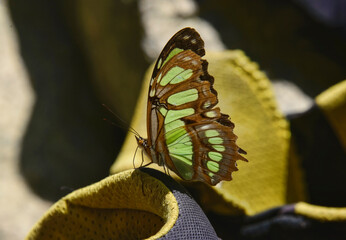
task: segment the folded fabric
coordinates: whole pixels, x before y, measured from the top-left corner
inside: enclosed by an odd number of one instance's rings
[[[109,177],[97,183],[75,191],[55,203],[29,233],[26,239],[161,239],[219,239],[209,221],[199,206],[186,191],[183,187],[166,175],[153,169],[136,169],[126,171]]]
[[[315,239],[343,239],[346,235],[346,208],[330,208],[311,205],[306,203],[301,202],[296,204],[286,205],[268,210],[256,215],[245,218],[239,230],[238,239],[293,239],[298,240]]]

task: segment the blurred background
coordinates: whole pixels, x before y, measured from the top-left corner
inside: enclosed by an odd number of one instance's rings
[[[322,91],[346,78],[346,4],[341,0],[290,0],[225,1],[181,0],[174,1],[164,0],[105,0],[101,1],[81,0],[70,1],[18,0],[14,1],[0,0],[0,225],[0,239],[22,239],[34,224],[51,205],[55,201],[75,189],[91,184],[109,175],[109,169],[120,149],[126,133],[126,128],[119,118],[128,123],[133,113],[145,71],[159,54],[163,46],[176,31],[187,26],[196,28],[206,43],[206,50],[241,49],[266,72],[273,84],[280,109],[289,118],[308,110],[313,104],[313,99]],[[102,102],[112,109],[118,117],[113,116],[103,107]],[[104,118],[109,119],[114,125],[107,122]]]

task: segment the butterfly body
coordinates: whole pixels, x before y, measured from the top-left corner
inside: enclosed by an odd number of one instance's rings
[[[222,180],[232,180],[231,173],[237,170],[236,160],[248,161],[239,153],[246,153],[236,145],[237,136],[233,132],[234,124],[229,120],[229,116],[220,112],[219,108],[214,106],[218,103],[217,93],[213,87],[214,79],[207,71],[208,63],[202,57],[205,53],[203,41],[195,30],[190,28],[185,28],[176,33],[167,44],[157,60],[150,83],[147,108],[147,123],[148,139],[137,137],[138,144],[155,164],[167,167],[185,180],[192,181],[201,181],[211,185],[215,185]]]

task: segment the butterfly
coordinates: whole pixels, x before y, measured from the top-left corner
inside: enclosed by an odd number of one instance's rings
[[[229,115],[221,113],[219,107],[214,107],[218,104],[217,91],[213,88],[214,78],[207,72],[208,62],[201,58],[205,55],[204,42],[197,31],[191,28],[184,28],[178,32],[169,40],[156,61],[150,82],[147,107],[147,139],[136,136],[138,145],[154,163],[169,169],[186,181],[200,181],[214,186],[222,180],[231,180],[233,171],[238,170],[236,160],[248,161],[241,154],[247,153],[236,145],[237,136],[233,133],[234,125],[230,120]]]

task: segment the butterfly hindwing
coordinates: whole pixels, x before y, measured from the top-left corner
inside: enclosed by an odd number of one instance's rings
[[[151,157],[152,161],[165,166],[172,170],[185,180],[201,181],[213,185],[223,180],[230,180],[232,171],[237,170],[235,160],[247,160],[239,154],[242,150],[235,144],[237,137],[233,132],[234,124],[229,120],[229,116],[221,113],[219,108],[214,106],[218,103],[217,93],[213,87],[214,79],[207,71],[208,62],[200,58],[205,54],[203,41],[194,29],[186,28],[174,35],[164,48],[157,61],[150,84],[147,109],[148,133],[148,147],[146,151]]]
[[[194,146],[195,175],[194,179],[214,185],[223,180],[232,180],[232,172],[237,170],[236,164],[236,160],[246,160],[238,153],[238,147],[235,142],[238,137],[228,127],[216,121],[221,118],[228,119],[228,115],[222,115],[218,108],[214,108],[215,113],[214,117],[207,117],[202,124],[191,124],[186,126],[196,133],[194,141],[199,143]]]

